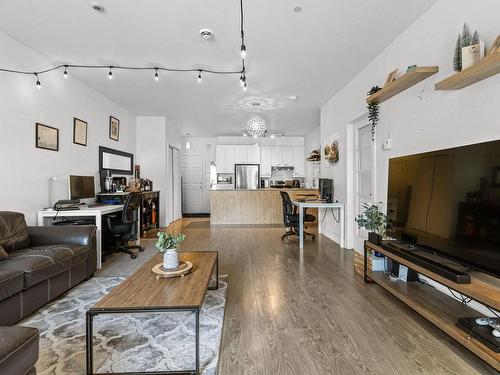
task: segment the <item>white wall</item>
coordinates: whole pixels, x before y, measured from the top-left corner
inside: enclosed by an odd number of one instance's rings
[[[169,144],[180,149],[180,135],[178,130],[169,118],[161,116],[139,116],[137,119],[137,162],[141,167],[141,177],[153,180],[153,187],[155,191],[160,191],[160,226],[166,226],[177,218],[172,216],[172,188],[171,173],[172,165],[168,151]]]
[[[46,207],[48,203],[48,177],[57,176],[65,179],[54,183],[55,199],[68,199],[67,174],[98,175],[98,146],[103,146],[135,153],[135,117],[129,112],[72,76],[65,80],[61,71],[41,75],[42,90],[36,90],[34,77],[0,73],[0,173],[2,180],[0,191],[0,210],[11,210],[25,213],[28,224],[36,224],[36,211]],[[46,68],[52,66],[51,62],[14,40],[5,33],[0,32],[0,66],[29,70]],[[59,129],[59,152],[35,148],[35,125],[36,121]],[[73,144],[73,120],[74,116],[88,122],[88,140],[87,147]],[[120,120],[120,136],[119,143],[108,138],[110,114]]]
[[[483,0],[475,2],[458,2],[451,0],[440,0],[402,34],[347,85],[330,99],[321,109],[321,138],[336,132],[340,132],[340,161],[336,166],[322,169],[322,177],[332,177],[335,181],[336,198],[346,202],[346,146],[347,136],[346,125],[366,112],[365,96],[370,87],[376,84],[382,85],[386,75],[397,66],[403,72],[408,65],[440,65],[439,73],[404,92],[381,104],[380,119],[376,140],[376,171],[377,175],[376,199],[385,202],[387,191],[387,180],[388,158],[396,156],[496,139],[500,139],[500,127],[498,123],[498,107],[500,100],[500,74],[459,91],[434,91],[434,83],[452,74],[452,59],[456,38],[464,21],[468,22],[472,30],[477,29],[482,39],[489,45],[498,33],[498,15],[500,11],[500,2],[492,0]],[[384,152],[382,148],[383,139],[390,135],[392,142],[392,150]]]
[[[312,130],[304,137],[305,153],[305,158],[309,157],[312,151],[316,149],[321,149],[321,130],[320,125]],[[306,174],[305,178],[306,186],[312,186],[312,182],[314,177],[314,168],[315,164],[312,162],[306,160]]]
[[[380,119],[376,139],[376,182],[375,199],[385,203],[387,192],[388,158],[398,156],[491,140],[500,139],[500,126],[498,118],[498,111],[500,100],[500,74],[458,91],[434,91],[434,83],[452,74],[452,60],[456,38],[465,20],[473,30],[477,29],[487,48],[498,34],[498,15],[500,11],[500,2],[493,0],[484,0],[471,2],[447,0],[439,0],[347,85],[330,99],[321,109],[321,138],[326,137],[335,132],[340,133],[340,162],[335,166],[322,169],[322,176],[334,178],[336,199],[350,203],[346,194],[347,168],[346,164],[348,135],[346,128],[348,124],[358,118],[366,112],[365,94],[375,84],[382,85],[387,74],[397,67],[404,73],[407,65],[440,65],[439,73],[381,104]],[[338,230],[337,224],[330,221],[323,225],[326,234],[333,238]],[[392,142],[392,150],[382,151],[382,140],[390,135]]]

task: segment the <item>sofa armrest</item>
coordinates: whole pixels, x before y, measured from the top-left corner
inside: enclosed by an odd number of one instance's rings
[[[32,226],[27,228],[30,236],[32,246],[41,246],[55,244],[72,244],[76,245],[89,246],[89,253],[87,261],[87,277],[91,277],[96,270],[97,263],[96,226]]]
[[[95,238],[96,226],[34,226],[28,227],[28,231],[31,241],[31,246],[39,246],[55,244],[70,244],[88,246],[92,246],[93,236]]]

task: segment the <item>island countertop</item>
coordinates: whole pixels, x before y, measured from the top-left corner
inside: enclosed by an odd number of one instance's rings
[[[240,189],[210,189],[211,214],[210,217],[211,224],[283,224],[283,209],[280,191],[287,191],[292,200],[297,199],[299,194],[315,194],[319,196],[318,189],[294,188],[263,188],[250,190]],[[317,209],[309,209],[307,212],[317,217]]]

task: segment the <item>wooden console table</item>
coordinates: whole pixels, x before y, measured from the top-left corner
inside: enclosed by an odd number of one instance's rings
[[[364,276],[365,282],[373,281],[453,338],[482,359],[495,369],[500,371],[500,353],[496,353],[486,346],[456,326],[459,318],[484,316],[475,310],[448,296],[434,288],[423,283],[411,282],[407,283],[400,280],[392,280],[381,271],[374,272],[367,270],[367,257],[370,250],[376,251],[419,273],[458,292],[498,311],[500,307],[500,288],[488,282],[491,277],[479,272],[471,272],[471,284],[457,284],[437,274],[417,265],[382,248],[366,241],[364,248]]]

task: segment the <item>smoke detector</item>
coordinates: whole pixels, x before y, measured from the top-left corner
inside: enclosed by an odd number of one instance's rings
[[[93,9],[98,12],[104,12],[105,10],[105,9],[100,3],[96,1],[92,1],[91,4],[92,9]]]
[[[199,31],[200,35],[203,40],[212,40],[216,37],[215,36],[212,30],[208,29],[204,28],[206,29],[202,29]]]

